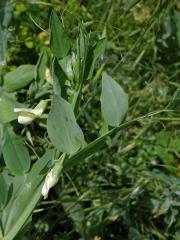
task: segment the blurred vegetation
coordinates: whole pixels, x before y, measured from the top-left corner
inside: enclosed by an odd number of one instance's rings
[[[48,199],[40,202],[34,212],[32,224],[27,239],[45,240],[50,239],[73,240],[78,239],[111,240],[128,239],[133,240],[180,239],[180,205],[179,201],[180,193],[180,118],[178,114],[163,113],[157,117],[144,121],[125,131],[118,134],[112,139],[108,139],[106,151],[97,152],[94,158],[86,160],[68,172],[61,178],[59,183],[51,192]],[[90,82],[83,90],[85,95],[82,114],[86,117],[85,123],[79,115],[79,120],[85,133],[93,139],[102,126],[99,107],[99,80],[104,69],[121,84],[128,94],[130,105],[128,119],[157,110],[165,108],[171,100],[174,93],[180,84],[180,1],[156,0],[104,0],[78,1],[74,0],[64,1],[54,0],[40,1],[33,0],[19,1],[9,1],[13,8],[11,21],[7,26],[7,37],[8,45],[6,59],[6,65],[3,69],[4,73],[22,64],[36,64],[41,52],[49,47],[48,21],[52,8],[59,13],[68,32],[72,36],[76,35],[78,19],[84,23],[87,32],[91,32],[92,40],[103,36],[107,38],[107,48],[105,52],[97,62],[93,81],[97,82],[97,88],[93,89]],[[40,155],[46,145],[45,132],[40,129],[31,129],[34,133],[35,151]],[[2,1],[0,9],[2,15],[6,1]],[[21,92],[21,97],[28,98],[29,96]]]

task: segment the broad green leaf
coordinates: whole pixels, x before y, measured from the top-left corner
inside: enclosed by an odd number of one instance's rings
[[[110,76],[105,73],[104,73],[102,77],[102,83],[101,102],[101,109],[102,115],[104,120],[108,125],[116,127],[120,125],[123,121],[124,120],[127,113],[128,107],[128,101],[127,96],[123,90],[117,82],[113,80]]]
[[[8,97],[4,96],[0,97],[0,122],[2,123],[6,123],[11,121],[17,119],[18,115],[18,114],[14,112],[14,108],[20,106],[20,103],[19,103]]]
[[[17,195],[10,200],[7,206],[4,210],[3,219],[3,225],[4,235],[3,240],[13,240],[16,235],[22,227],[32,212],[39,199],[41,194],[42,182],[34,183],[30,182],[22,181],[20,187],[19,185],[19,190]],[[18,177],[17,175],[16,178]]]
[[[58,17],[56,13],[53,10],[50,20],[50,46],[51,50],[55,57],[56,57],[59,59],[64,57],[68,54],[70,47],[71,43],[69,38],[66,33],[63,27],[61,22]]]
[[[6,91],[11,92],[21,89],[25,87],[33,80],[35,72],[35,66],[33,65],[28,64],[26,65],[22,65],[18,67],[14,70],[8,73],[4,76],[4,85],[3,85]]]
[[[26,221],[18,233],[14,239],[15,240],[20,240],[18,239],[23,240],[29,240],[30,235],[26,233],[30,232],[29,231],[31,227],[32,217],[32,215],[30,215],[30,216]]]
[[[44,156],[35,163],[35,167],[33,167],[31,171],[23,176],[15,176],[13,183],[13,193],[11,198],[3,212],[2,219],[2,223],[4,232],[4,236],[1,240],[12,240],[22,228],[27,221],[41,196],[41,191],[43,183],[43,179],[47,172],[47,171],[40,173],[51,159],[52,157],[52,150],[46,152]]]
[[[15,175],[19,175],[23,174],[29,170],[30,166],[30,158],[28,150],[25,145],[23,141],[15,134],[11,128],[6,128],[5,131],[5,141],[3,147],[3,154],[4,160],[6,164],[7,168],[9,168]]]
[[[47,126],[48,134],[52,142],[56,148],[60,151],[68,154],[72,154],[74,153],[80,148],[84,145],[84,137],[82,132],[76,121],[72,107],[67,101],[60,97],[54,96],[53,102],[52,105],[47,121]]]

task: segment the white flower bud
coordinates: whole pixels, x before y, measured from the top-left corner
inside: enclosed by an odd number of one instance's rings
[[[50,69],[48,68],[46,68],[45,73],[45,77],[48,83],[49,82],[51,84],[53,84],[53,79],[51,75]]]
[[[49,191],[58,181],[58,176],[53,174],[53,169],[51,169],[51,170],[47,175],[45,179],[45,182],[42,188],[42,191],[41,192],[45,200],[48,196]]]
[[[45,200],[48,196],[49,190],[58,182],[60,174],[61,174],[63,168],[63,164],[66,154],[62,154],[59,160],[57,160],[55,165],[54,166],[47,175],[45,179],[44,185],[43,185],[41,193],[43,196]]]
[[[31,123],[34,119],[34,117],[25,116],[19,115],[18,120],[19,123],[25,125],[27,125]]]

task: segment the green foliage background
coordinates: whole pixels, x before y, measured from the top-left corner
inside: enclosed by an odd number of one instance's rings
[[[27,233],[27,239],[57,239],[70,240],[78,239],[111,240],[128,239],[133,240],[160,239],[164,240],[169,239],[180,240],[180,205],[179,201],[180,193],[180,132],[179,128],[180,118],[178,113],[164,113],[155,117],[143,121],[107,140],[106,149],[98,152],[93,157],[82,162],[63,175],[58,184],[51,192],[48,199],[39,202],[33,216],[33,220]],[[97,85],[96,89],[91,82],[83,89],[84,97],[79,121],[88,141],[95,138],[102,125],[99,102],[99,83],[102,71],[105,70],[122,85],[129,97],[129,106],[128,120],[153,111],[165,108],[171,100],[174,93],[179,86],[180,70],[180,2],[164,0],[131,1],[121,0],[61,1],[57,0],[45,1],[38,1],[28,0],[26,1],[11,1],[14,5],[13,16],[7,32],[8,44],[6,59],[6,65],[2,71],[7,72],[22,64],[36,64],[41,50],[49,48],[49,41],[48,26],[50,14],[53,9],[60,13],[64,24],[70,36],[75,37],[77,28],[77,17],[82,21],[95,40],[103,36],[107,38],[107,48],[104,54],[97,61],[93,80]],[[43,154],[49,140],[46,135],[46,130],[35,125],[30,129],[35,149],[29,148],[32,162]],[[35,90],[32,84],[27,92],[26,88],[18,93],[18,99],[30,103]],[[17,127],[17,132],[28,144],[28,135]],[[85,121],[80,117],[84,115]],[[4,7],[2,3],[1,12]]]

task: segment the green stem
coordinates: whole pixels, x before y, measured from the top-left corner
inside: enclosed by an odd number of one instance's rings
[[[139,117],[128,122],[122,124],[118,127],[116,127],[107,132],[105,135],[98,138],[92,142],[90,143],[84,148],[76,153],[75,154],[64,161],[63,171],[66,171],[71,167],[75,165],[80,161],[88,157],[89,157],[100,149],[105,145],[107,137],[113,135],[121,130],[125,129],[137,123],[146,118],[156,115],[160,113],[170,111],[164,109],[162,110],[149,113],[146,115]]]

